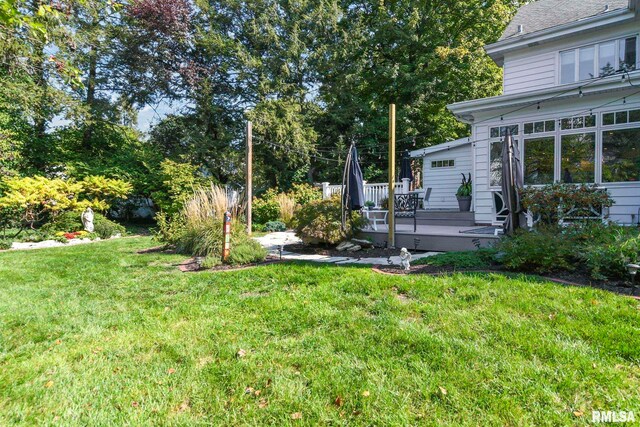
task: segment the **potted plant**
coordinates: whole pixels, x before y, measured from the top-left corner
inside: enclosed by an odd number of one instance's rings
[[[462,181],[457,191],[456,196],[459,206],[459,210],[462,212],[466,212],[470,211],[472,196],[472,181],[470,172],[468,178],[462,173]]]
[[[368,210],[373,209],[375,206],[375,202],[369,200],[365,202],[364,207]]]

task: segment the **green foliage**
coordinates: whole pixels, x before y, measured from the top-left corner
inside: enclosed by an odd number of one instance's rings
[[[44,225],[41,229],[43,233],[54,234],[60,232],[74,232],[83,230],[83,226],[80,212],[65,212],[58,216],[50,223]],[[102,239],[107,239],[119,234],[124,236],[126,232],[125,227],[108,219],[103,215],[99,213],[94,213],[94,231],[93,235]]]
[[[0,238],[0,250],[6,250],[11,248],[13,241],[10,239],[4,239]]]
[[[256,223],[263,224],[272,221],[276,221],[280,219],[280,205],[277,199],[278,193],[277,188],[269,188],[263,195],[258,198],[254,198],[252,206],[252,210],[253,218]]]
[[[166,159],[160,165],[159,181],[162,183],[162,189],[154,192],[152,198],[162,211],[172,214],[176,213],[183,207],[186,200],[193,192],[197,188],[203,186],[206,182],[198,171],[198,167],[188,163],[181,163]]]
[[[304,205],[309,203],[313,201],[322,200],[322,194],[321,189],[317,187],[306,183],[294,183],[291,189],[287,194],[294,199],[296,203],[300,205]]]
[[[264,225],[264,231],[271,232],[282,232],[286,231],[287,228],[284,222],[280,221],[270,221],[265,224]]]
[[[546,273],[562,270],[573,271],[576,266],[577,255],[576,248],[571,239],[563,238],[562,229],[554,226],[540,226],[531,231],[523,229],[517,230],[513,236],[504,237],[499,243],[496,248],[500,256],[500,260],[507,269],[525,272]]]
[[[598,188],[597,185],[590,185],[584,184],[580,185],[555,183],[555,184],[538,187],[529,186],[521,191],[522,205],[524,209],[528,210],[535,216],[539,216],[541,221],[546,224],[555,224],[560,219],[558,215],[559,209],[564,212],[573,207],[577,209],[570,215],[573,217],[580,217],[582,216],[591,217],[595,214],[588,209],[591,207],[597,211],[613,205],[613,200],[607,191]]]
[[[347,220],[346,228],[343,232],[341,223],[342,213],[341,202],[339,196],[335,196],[330,199],[315,201],[303,206],[296,213],[293,220],[293,225],[298,236],[308,243],[316,244],[320,243],[329,244],[336,244],[345,238],[351,236],[361,229],[366,225],[366,220],[358,214],[352,214],[351,220]]]
[[[108,239],[114,236],[119,235],[125,235],[126,231],[125,227],[119,224],[102,217],[103,218],[94,218],[94,233],[102,239]]]
[[[638,264],[640,261],[640,235],[637,230],[617,230],[613,232],[607,242],[586,245],[584,249],[580,254],[581,259],[592,276],[597,279],[629,279],[629,275],[627,269],[627,264]]]
[[[235,239],[232,243],[228,262],[233,265],[244,265],[261,262],[265,260],[267,252],[258,242],[250,238],[242,238],[240,239]]]
[[[456,195],[459,197],[468,197],[472,195],[472,180],[470,172],[468,178],[463,174],[460,175],[462,175],[462,179],[461,184],[457,190]]]

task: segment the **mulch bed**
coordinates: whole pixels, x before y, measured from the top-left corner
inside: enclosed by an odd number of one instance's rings
[[[536,277],[540,277],[560,284],[572,286],[591,287],[633,297],[640,300],[640,283],[635,287],[631,287],[630,282],[618,281],[603,281],[595,280],[583,273],[577,272],[558,272],[553,274],[537,275],[531,275]],[[456,273],[497,273],[514,276],[526,273],[509,272],[499,268],[499,266],[492,266],[487,269],[462,269],[449,266],[417,265],[412,266],[410,272],[405,272],[398,266],[374,266],[373,270],[378,273],[390,275],[423,274],[438,276]]]
[[[239,266],[235,265],[222,264],[209,269],[203,268],[198,263],[195,258],[191,258],[184,261],[178,265],[179,270],[183,272],[211,271],[215,272],[222,271],[236,271],[263,266],[269,265],[282,262],[278,257],[268,256],[263,262],[257,263],[253,263]]]
[[[326,246],[307,245],[300,243],[296,244],[284,245],[284,250],[295,253],[307,255],[323,255],[333,257],[361,257],[359,258],[399,256],[400,252],[400,249],[371,248],[364,248],[356,252],[338,251],[334,247]]]

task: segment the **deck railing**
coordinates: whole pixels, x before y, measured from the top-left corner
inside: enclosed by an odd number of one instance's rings
[[[364,192],[365,200],[375,203],[375,207],[380,207],[383,200],[388,199],[389,193],[389,187],[387,183],[367,183],[365,180],[364,185]],[[323,198],[328,198],[336,194],[341,194],[342,190],[342,185],[333,185],[328,182],[324,182],[322,185]],[[395,182],[395,190],[396,194],[404,194],[409,192],[409,183],[407,179],[406,182]]]

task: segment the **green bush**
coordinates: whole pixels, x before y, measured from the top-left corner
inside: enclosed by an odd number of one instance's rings
[[[566,212],[570,208],[577,208],[571,215],[572,217],[587,216],[585,217],[593,216],[590,207],[598,211],[613,205],[613,200],[606,190],[600,189],[595,185],[553,184],[540,187],[527,187],[521,191],[522,203],[523,208],[529,211],[535,216],[539,216],[541,222],[547,224],[557,224],[560,219],[558,213],[560,209]]]
[[[292,188],[287,194],[294,199],[296,203],[300,205],[304,205],[309,203],[313,201],[322,200],[322,193],[320,189],[309,184],[304,183],[300,184],[293,184]]]
[[[517,230],[513,236],[505,236],[496,247],[500,261],[507,269],[525,272],[546,273],[561,270],[573,271],[576,265],[577,255],[574,239],[564,238],[563,231],[560,227],[548,226],[541,226],[531,231],[523,229]]]
[[[256,223],[252,223],[252,231],[255,232],[265,232],[266,230],[265,225],[263,224]]]
[[[12,240],[6,239],[0,239],[0,250],[6,250],[11,248],[12,244]]]
[[[315,201],[303,206],[295,215],[293,219],[293,224],[296,234],[307,243],[314,244],[322,243],[329,244],[336,244],[345,238],[351,236],[366,225],[366,219],[356,213],[352,214],[351,220],[347,220],[346,231],[342,231],[341,222],[342,214],[340,196],[335,196],[330,199]]]
[[[78,212],[66,212],[57,216],[53,222],[45,225],[41,229],[42,233],[54,234],[57,232],[74,232],[83,230],[83,225],[81,219],[81,214]],[[94,234],[103,239],[107,239],[118,234],[124,235],[126,231],[125,227],[108,219],[103,215],[99,213],[94,213]]]
[[[581,258],[592,277],[596,279],[628,279],[627,264],[632,263],[637,264],[640,260],[640,235],[637,230],[617,230],[613,236],[610,242],[601,244],[587,245],[581,252]]]
[[[264,231],[271,232],[282,232],[286,231],[287,228],[284,222],[280,221],[268,221],[264,226]]]
[[[252,209],[253,219],[256,223],[263,224],[272,221],[276,221],[280,219],[280,205],[277,199],[277,189],[268,189],[261,197],[253,199]]]
[[[244,239],[239,239],[234,245],[233,241],[232,244],[228,262],[233,265],[243,265],[261,262],[265,260],[267,252],[258,242],[249,238]]]

